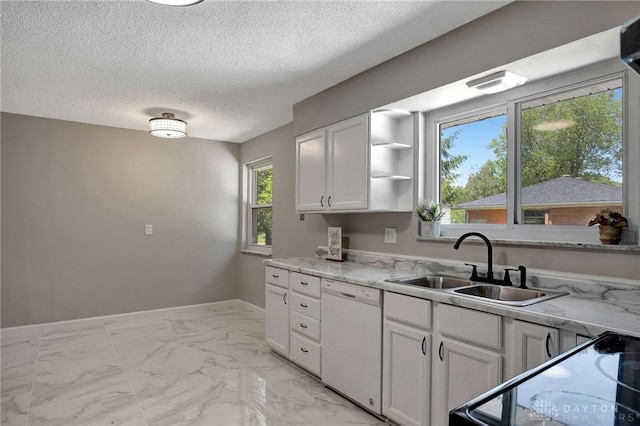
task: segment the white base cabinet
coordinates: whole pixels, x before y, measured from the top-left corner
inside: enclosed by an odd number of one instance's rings
[[[502,344],[502,317],[496,315],[448,305],[440,304],[437,307],[437,320],[438,338],[434,347],[433,368],[434,379],[432,425],[448,425],[448,412],[463,403],[493,388],[502,382],[503,355]]]
[[[266,281],[265,298],[265,338],[267,343],[273,350],[286,357],[289,357],[289,306],[288,271],[267,266],[265,276]]]
[[[511,320],[509,328],[511,329],[507,357],[508,362],[506,378],[511,378],[543,363],[553,357],[559,354],[559,330],[551,327],[526,322],[518,320]]]
[[[321,376],[321,302],[320,298],[321,292],[321,280],[317,277],[291,271],[289,279],[291,293],[290,312],[290,360],[317,376]]]
[[[384,307],[383,342],[383,414],[398,424],[409,426],[424,426],[429,424],[430,405],[431,371],[431,302],[427,300],[386,292]]]
[[[437,400],[432,425],[446,425],[448,421],[448,415],[449,411],[467,401],[472,399],[493,388],[501,383],[502,355],[470,345],[444,338],[440,342],[436,363],[440,363],[436,371],[436,380],[434,388],[434,394]]]

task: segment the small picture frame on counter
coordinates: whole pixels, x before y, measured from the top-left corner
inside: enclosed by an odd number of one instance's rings
[[[327,260],[340,261],[344,261],[344,257],[343,250],[344,246],[343,242],[342,227],[328,227],[328,251],[326,257]]]

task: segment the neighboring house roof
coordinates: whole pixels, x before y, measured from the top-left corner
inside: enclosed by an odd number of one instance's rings
[[[572,177],[563,176],[552,180],[522,188],[522,205],[540,205],[584,203],[620,203],[622,199],[622,188]],[[480,209],[506,205],[506,193],[492,196],[459,204],[455,208],[468,209]]]

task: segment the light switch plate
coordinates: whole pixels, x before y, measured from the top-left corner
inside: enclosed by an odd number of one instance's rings
[[[385,243],[396,244],[396,228],[385,228],[384,241]]]
[[[152,235],[153,231],[152,225],[150,224],[146,224],[145,227],[145,235]]]

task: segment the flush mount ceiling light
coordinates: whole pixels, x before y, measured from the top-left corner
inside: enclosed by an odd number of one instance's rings
[[[162,113],[162,118],[154,118],[149,120],[150,134],[157,137],[166,138],[182,138],[187,136],[186,130],[187,122],[175,118],[175,115],[171,113]]]
[[[470,88],[474,88],[488,94],[491,94],[501,92],[523,84],[527,81],[527,78],[507,71],[500,71],[465,83]]]
[[[150,2],[159,4],[163,5],[174,6],[187,6],[199,3],[203,1],[204,0],[147,0]]]

